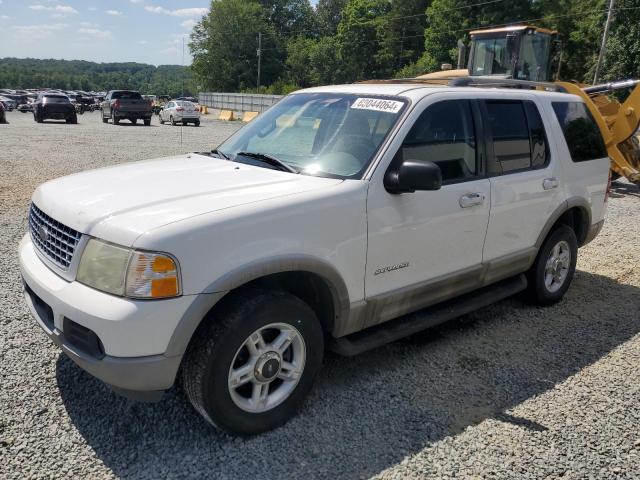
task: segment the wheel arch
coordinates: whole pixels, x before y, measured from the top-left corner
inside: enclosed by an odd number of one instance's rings
[[[309,256],[287,256],[258,261],[245,265],[217,279],[200,294],[179,322],[171,338],[165,356],[183,355],[202,322],[206,320],[213,311],[220,306],[231,293],[242,289],[254,287],[272,288],[284,290],[302,299],[313,309],[319,319],[325,334],[332,335],[342,322],[347,321],[349,314],[349,296],[345,282],[335,268],[325,261]]]
[[[572,228],[575,232],[579,247],[586,243],[587,238],[591,224],[591,211],[589,203],[583,198],[579,197],[572,197],[560,205],[552,214],[539,235],[535,245],[538,250],[546,238],[556,225],[560,224],[564,224]]]

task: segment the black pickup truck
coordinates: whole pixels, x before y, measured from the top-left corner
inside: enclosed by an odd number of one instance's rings
[[[120,120],[126,119],[135,124],[138,119],[143,119],[145,127],[151,125],[152,109],[152,105],[150,101],[144,99],[139,92],[124,90],[110,90],[101,105],[101,110],[103,123],[107,123],[110,117],[115,125],[119,124]]]
[[[77,116],[75,108],[68,96],[58,93],[46,93],[40,93],[33,105],[33,110],[34,120],[39,123],[43,123],[45,119],[54,119],[65,120],[66,123],[77,124]]]

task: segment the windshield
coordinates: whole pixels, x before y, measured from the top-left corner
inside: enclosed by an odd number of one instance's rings
[[[289,95],[232,136],[219,147],[218,151],[231,160],[259,165],[264,165],[245,156],[242,152],[258,153],[274,157],[303,174],[345,178],[360,178],[406,106],[406,100],[399,97],[388,97],[327,93],[302,93]]]
[[[520,52],[517,70],[517,78],[520,79],[536,81],[547,81],[550,76],[549,72],[551,51],[551,36],[544,34],[536,34],[534,35],[526,35],[522,37],[520,48]]]
[[[472,68],[471,75],[501,75],[508,76],[512,75],[511,56],[508,51],[507,44],[507,38],[503,37],[496,38],[486,38],[474,40],[473,58],[471,62]]]

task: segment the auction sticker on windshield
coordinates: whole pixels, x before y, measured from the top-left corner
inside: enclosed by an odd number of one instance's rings
[[[392,113],[398,113],[403,106],[403,102],[383,99],[375,98],[357,98],[351,107],[351,108],[356,109],[361,109],[378,111]]]

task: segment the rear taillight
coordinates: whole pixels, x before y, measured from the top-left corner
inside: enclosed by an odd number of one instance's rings
[[[116,99],[113,106],[114,106],[115,109],[120,109],[120,103],[119,99]]]
[[[610,194],[612,179],[611,170],[609,170],[608,180],[607,185],[605,196],[605,200],[603,201],[607,202]]]
[[[177,106],[176,111],[182,111],[185,109],[182,107],[178,107]]]

